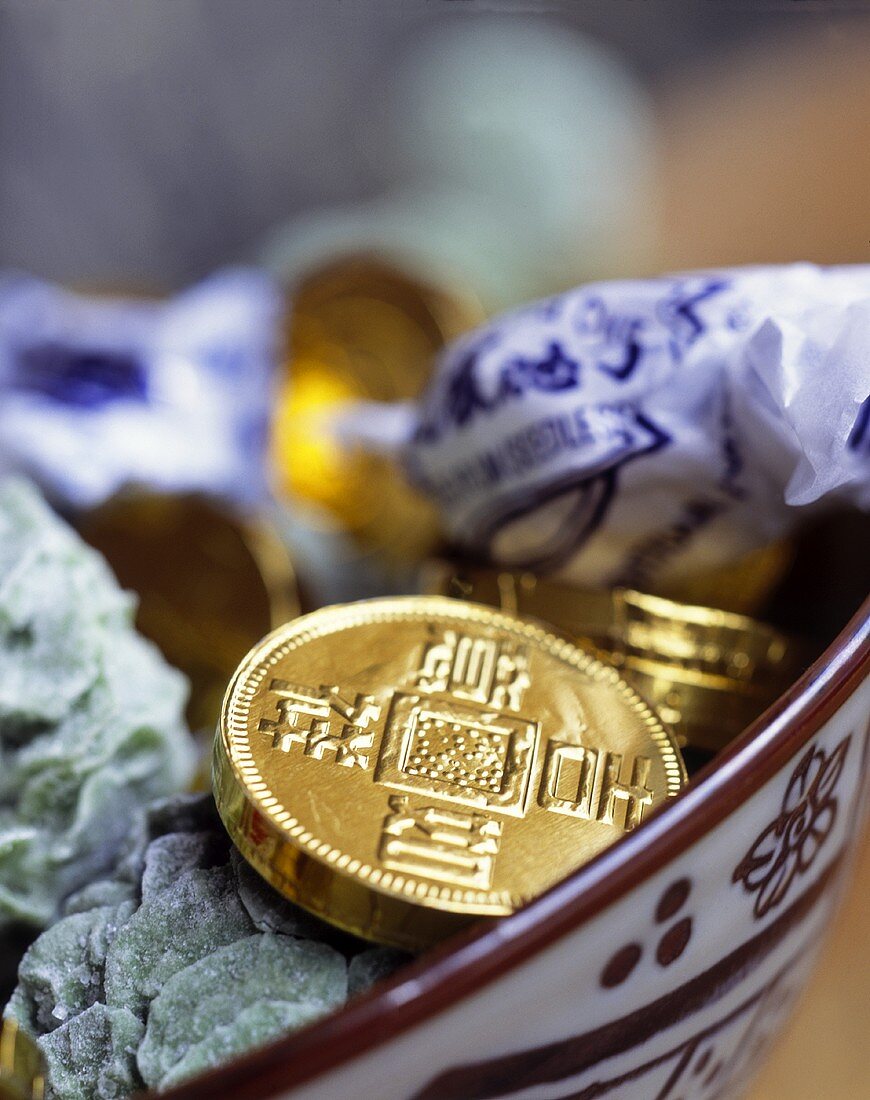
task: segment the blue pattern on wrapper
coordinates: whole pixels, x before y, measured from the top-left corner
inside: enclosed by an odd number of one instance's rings
[[[496,555],[495,540],[515,520],[560,498],[574,497],[574,503],[557,531],[532,555],[520,557],[510,562],[520,567],[545,572],[555,569],[579,550],[603,522],[617,489],[619,472],[628,462],[667,446],[671,437],[640,412],[630,407],[602,407],[594,411],[610,417],[605,437],[589,432],[586,441],[589,447],[605,447],[598,460],[585,466],[582,473],[571,474],[560,480],[537,485],[500,499],[495,509],[484,507],[479,515],[470,518],[468,535],[489,558]],[[582,447],[581,437],[566,430],[566,420],[548,417],[545,422],[530,426],[521,433],[526,436],[545,427],[551,428],[555,445]],[[582,418],[582,410],[577,410],[575,421]]]
[[[142,485],[159,492],[201,492],[245,505],[260,502],[267,496],[265,460],[272,382],[279,353],[283,298],[274,282],[260,271],[239,268],[219,272],[197,286],[165,301],[86,296],[26,277],[0,277],[0,466],[29,474],[59,502],[74,508],[94,506],[128,484]]]
[[[143,401],[148,397],[147,379],[143,363],[136,355],[111,349],[73,347],[54,341],[23,346],[15,358],[15,366],[10,385],[17,390],[42,396],[55,402],[81,408],[97,409],[114,401],[126,400]]]
[[[460,547],[475,557],[550,573],[578,584],[602,586],[630,576],[650,585],[693,571],[715,568],[787,533],[801,507],[835,496],[870,508],[870,475],[865,458],[870,429],[870,346],[870,267],[822,269],[803,264],[779,268],[752,268],[591,285],[499,318],[445,351],[417,411],[403,456],[413,481],[438,504],[447,532]]]
[[[868,429],[870,425],[870,396],[861,405],[854,425],[846,442],[852,451],[867,450],[870,442],[870,433]]]

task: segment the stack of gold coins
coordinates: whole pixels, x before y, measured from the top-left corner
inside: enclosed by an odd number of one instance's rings
[[[615,668],[543,627],[479,605],[441,597],[400,597],[325,608],[279,628],[248,655],[228,688],[215,744],[214,785],[218,808],[233,840],[250,863],[279,891],[325,919],[361,936],[408,948],[423,947],[476,917],[509,914],[634,828],[681,789],[687,775],[674,736]]]
[[[0,1026],[0,1099],[5,1100],[43,1100],[45,1092],[44,1065],[36,1044],[22,1031],[14,1017],[6,1017]]]

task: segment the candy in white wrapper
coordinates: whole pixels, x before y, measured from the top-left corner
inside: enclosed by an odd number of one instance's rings
[[[446,350],[418,409],[373,418],[369,408],[343,424],[343,432],[370,441],[383,430],[403,454],[411,477],[439,506],[450,537],[469,553],[591,586],[649,586],[725,564],[790,530],[801,511],[839,500],[870,506],[870,267],[830,268],[796,265],[719,271],[590,285],[502,317]]]
[[[130,482],[165,491],[202,491],[245,503],[259,499],[265,491],[263,456],[282,305],[275,282],[256,269],[227,269],[168,301],[89,297],[32,278],[10,275],[0,280],[0,469],[23,471],[39,481],[56,500],[78,507],[96,505]]]

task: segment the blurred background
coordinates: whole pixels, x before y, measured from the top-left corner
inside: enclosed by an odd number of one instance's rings
[[[437,341],[499,309],[588,280],[712,265],[809,260],[821,263],[867,262],[870,255],[870,14],[862,3],[567,2],[542,4],[463,0],[199,0],[38,3],[7,0],[0,7],[0,266],[78,287],[161,293],[175,291],[229,263],[263,266],[292,294],[311,274],[349,255],[378,255],[391,267],[365,279],[402,277],[427,287],[427,308],[440,319]],[[839,930],[789,1036],[780,1045],[754,1095],[759,1100],[869,1096],[870,1060],[865,1040],[870,1001],[850,946],[866,936],[870,862],[866,854]]]
[[[536,222],[535,195],[557,194],[562,235],[573,235],[574,270],[552,273],[553,283],[579,274],[636,274],[686,266],[800,259],[829,262],[866,260],[868,245],[866,186],[870,174],[868,24],[865,4],[808,0],[804,3],[586,2],[541,4],[462,0],[288,0],[175,0],[170,4],[118,0],[110,6],[78,0],[59,5],[6,0],[0,9],[0,251],[3,262],[55,280],[133,282],[176,288],[229,261],[256,256],[277,230],[314,211],[341,210],[422,184],[432,156],[453,152],[460,164],[442,168],[441,186],[492,186],[491,176],[509,168],[508,146],[545,151],[544,163],[503,184]],[[588,240],[602,211],[577,209],[591,196],[610,205],[608,242]],[[507,127],[512,117],[520,131],[476,148],[470,134]],[[487,102],[466,101],[452,143],[446,119],[472,88]],[[483,168],[473,157],[498,148],[503,161]],[[417,69],[417,94],[435,115],[425,135],[421,101],[411,91]],[[535,46],[517,44],[531,22]],[[472,57],[483,58],[476,77],[468,72]],[[497,41],[513,29],[514,42]],[[525,262],[546,262],[539,252]]]

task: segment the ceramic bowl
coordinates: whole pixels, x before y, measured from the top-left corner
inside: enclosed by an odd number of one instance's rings
[[[232,1098],[451,1100],[614,1097],[623,1100],[702,1100],[739,1095],[757,1069],[807,979],[850,870],[868,799],[867,768],[870,719],[870,600],[792,689],[694,780],[681,796],[620,843],[512,917],[474,928],[452,939],[335,1015],[168,1094],[175,1100]]]

